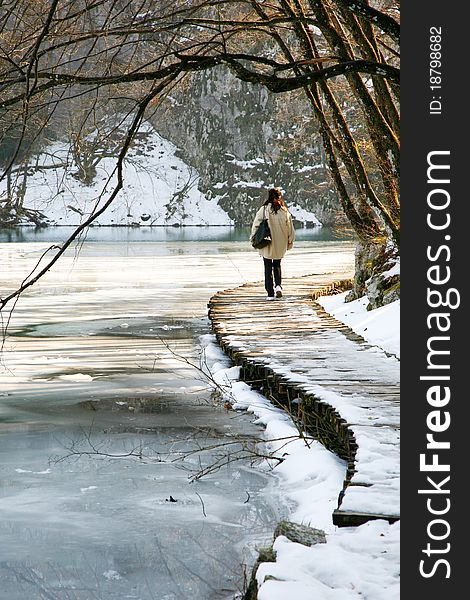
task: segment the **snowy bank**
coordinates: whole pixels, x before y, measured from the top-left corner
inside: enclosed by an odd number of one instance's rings
[[[320,297],[317,301],[323,308],[338,320],[347,325],[371,344],[376,346],[398,357],[400,356],[400,299],[382,307],[369,311],[365,310],[370,300],[365,296],[354,301],[346,303],[344,302],[347,292],[337,295]]]
[[[131,147],[124,162],[123,188],[108,209],[94,223],[98,225],[174,225],[183,223],[187,225],[231,225],[231,220],[215,200],[209,201],[198,189],[199,175],[177,156],[177,148],[159,135],[148,122],[141,127],[139,142]],[[29,209],[38,210],[46,216],[51,224],[76,226],[102,207],[112,192],[117,182],[115,173],[116,159],[112,157],[104,157],[96,167],[97,175],[89,186],[77,178],[78,167],[67,144],[63,142],[56,142],[39,156],[28,179],[24,204]]]

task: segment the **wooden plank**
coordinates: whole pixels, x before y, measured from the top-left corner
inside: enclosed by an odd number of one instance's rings
[[[400,519],[399,515],[387,515],[376,513],[367,512],[363,513],[359,512],[351,512],[338,510],[333,511],[333,524],[339,527],[350,527],[352,526],[357,527],[369,521],[382,519],[387,521],[391,524],[399,520]]]

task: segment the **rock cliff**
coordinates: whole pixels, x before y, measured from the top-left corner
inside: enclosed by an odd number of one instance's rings
[[[329,178],[318,133],[308,105],[301,92],[278,95],[271,94],[262,87],[238,81],[224,66],[193,74],[190,80],[167,96],[151,120],[161,135],[179,147],[183,160],[197,170],[200,176],[199,187],[208,199],[215,198],[237,225],[249,224],[268,187],[277,186],[283,189],[288,206],[294,204],[315,214],[324,225],[331,224],[340,210],[336,195]]]

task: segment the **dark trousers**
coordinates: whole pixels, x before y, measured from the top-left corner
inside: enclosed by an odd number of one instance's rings
[[[265,288],[267,292],[268,296],[274,296],[274,286],[281,286],[282,275],[281,274],[281,259],[272,260],[272,259],[263,258],[264,263],[265,281]],[[274,283],[272,282],[274,277]]]

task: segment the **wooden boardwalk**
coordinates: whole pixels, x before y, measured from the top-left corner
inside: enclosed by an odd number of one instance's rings
[[[269,397],[287,407],[310,433],[348,462],[343,490],[339,491],[338,507],[333,514],[333,522],[340,526],[358,525],[372,519],[384,518],[391,522],[399,520],[399,361],[367,343],[350,329],[330,316],[313,300],[320,295],[347,287],[347,281],[332,283],[323,275],[283,280],[284,298],[266,302],[264,289],[261,283],[246,284],[240,287],[219,292],[209,301],[209,316],[219,344],[241,368],[241,377]]]

